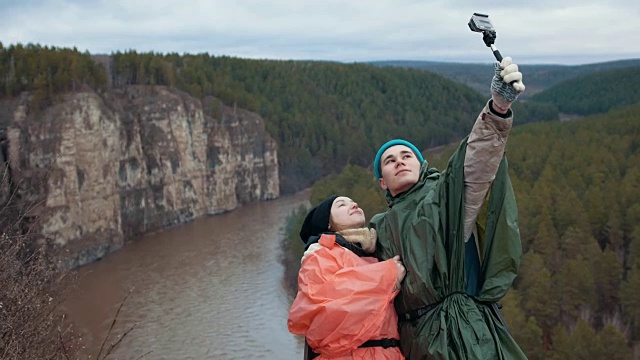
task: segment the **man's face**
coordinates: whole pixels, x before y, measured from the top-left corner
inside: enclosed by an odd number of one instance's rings
[[[402,145],[396,145],[387,149],[382,155],[380,162],[381,176],[379,183],[383,190],[389,190],[390,194],[394,196],[408,190],[418,181],[421,164],[413,151],[409,147]]]
[[[349,229],[355,229],[364,227],[365,221],[365,216],[363,210],[359,208],[357,204],[350,198],[341,196],[335,199],[332,205],[330,213],[330,230],[335,231],[339,231]]]

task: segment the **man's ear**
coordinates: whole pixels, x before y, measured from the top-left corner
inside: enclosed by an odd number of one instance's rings
[[[386,191],[388,188],[383,178],[380,178],[379,181],[379,185],[382,189]]]

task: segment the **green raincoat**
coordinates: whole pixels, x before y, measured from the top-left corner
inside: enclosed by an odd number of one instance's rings
[[[479,274],[474,274],[479,280],[474,294],[469,294],[465,264],[465,245],[463,230],[464,204],[464,161],[467,144],[466,138],[450,159],[446,170],[440,173],[423,161],[419,182],[409,190],[393,198],[386,192],[390,208],[387,212],[375,215],[370,223],[378,232],[377,256],[384,261],[399,253],[407,271],[400,293],[395,300],[395,308],[399,315],[402,353],[409,359],[527,359],[510,334],[495,303],[506,294],[517,274],[522,252],[518,226],[516,201],[507,171],[507,159],[503,157],[490,190],[486,215],[478,223],[479,250],[482,261]],[[412,321],[402,320],[403,314],[431,304],[426,314]]]

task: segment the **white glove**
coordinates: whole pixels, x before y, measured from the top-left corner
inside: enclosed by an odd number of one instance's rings
[[[318,243],[314,243],[309,246],[309,247],[303,254],[302,258],[301,259],[301,263],[303,262],[306,257],[307,257],[312,253],[322,248],[323,246]]]
[[[491,87],[492,97],[495,109],[505,114],[510,107],[512,102],[516,100],[519,94],[525,90],[525,86],[522,81],[522,73],[518,71],[518,65],[512,63],[512,57],[505,57],[500,64],[495,63],[495,74],[492,80]]]

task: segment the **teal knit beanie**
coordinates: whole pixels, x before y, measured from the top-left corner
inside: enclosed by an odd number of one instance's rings
[[[381,176],[380,162],[383,153],[389,148],[396,145],[403,145],[411,149],[414,153],[420,162],[421,163],[425,161],[421,153],[416,146],[405,140],[399,139],[395,139],[387,142],[381,146],[376,155],[374,162],[374,173],[376,177],[376,180],[380,180]]]

